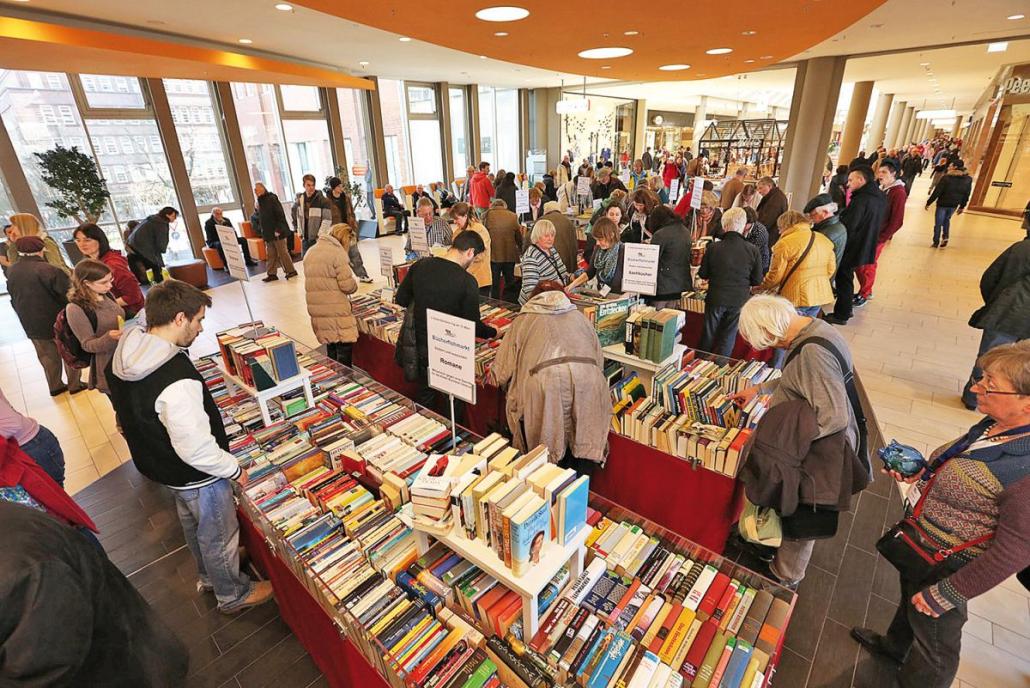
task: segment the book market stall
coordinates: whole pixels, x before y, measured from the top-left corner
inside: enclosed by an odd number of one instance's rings
[[[240,342],[274,332],[256,322],[219,334],[220,354],[198,360],[197,366],[223,414],[231,450],[251,477],[238,496],[242,538],[254,561],[271,579],[282,615],[332,685],[414,687],[624,685],[765,686],[774,674],[797,595],[594,492],[590,478],[552,464],[543,445],[521,454],[497,433],[484,437],[460,428],[453,437],[447,421],[360,373],[299,347],[298,366],[309,373],[314,405],[297,388],[268,401],[272,424],[265,424],[254,393],[228,380],[225,371],[262,364],[260,351],[237,357]],[[714,368],[697,364],[687,371],[700,380]]]
[[[787,123],[783,120],[765,119],[748,120],[725,120],[711,123],[702,135],[699,143],[700,149],[707,150],[712,166],[720,169],[719,176],[726,177],[733,175],[738,167],[746,165],[755,172],[755,176],[776,176],[779,172]]]

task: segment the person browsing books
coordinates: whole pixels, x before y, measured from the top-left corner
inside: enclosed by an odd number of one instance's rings
[[[397,347],[395,360],[403,368],[406,380],[419,384],[419,390],[414,396],[415,401],[444,415],[449,415],[446,398],[428,386],[428,356],[427,309],[472,321],[475,326],[475,336],[481,338],[492,338],[497,335],[495,329],[481,322],[479,306],[479,289],[475,278],[468,271],[476,256],[485,251],[485,244],[477,232],[466,230],[456,235],[443,257],[433,256],[420,260],[411,267],[397,290],[396,303],[408,309]],[[461,422],[464,410],[463,402],[455,400],[456,419]]]
[[[129,327],[124,332],[105,372],[114,406],[135,465],[144,476],[171,489],[186,541],[199,569],[198,591],[213,591],[220,611],[229,615],[266,602],[273,597],[270,582],[253,582],[239,567],[239,528],[233,498],[232,480],[246,486],[249,477],[231,453],[221,415],[206,385],[185,351],[201,333],[206,310],[212,302],[209,296],[192,285],[176,280],[168,280],[150,289],[145,304],[147,328]]]

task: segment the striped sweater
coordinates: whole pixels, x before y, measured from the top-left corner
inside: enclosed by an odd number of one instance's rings
[[[520,305],[525,303],[534,289],[540,281],[553,280],[564,283],[568,283],[568,273],[564,264],[556,249],[552,246],[548,253],[532,243],[521,257],[521,268],[522,288],[518,300]]]
[[[943,613],[989,590],[1030,564],[1030,437],[1018,437],[1009,441],[985,446],[981,443],[951,459],[937,470],[937,477],[924,502],[918,524],[942,547],[956,546],[990,532],[994,537],[981,545],[968,548],[957,555],[970,560],[960,570],[923,591],[927,602],[938,613]],[[969,436],[978,439],[993,422],[985,418],[970,429]],[[947,448],[962,438],[936,449],[931,458],[931,464]],[[925,481],[918,484],[925,491]]]

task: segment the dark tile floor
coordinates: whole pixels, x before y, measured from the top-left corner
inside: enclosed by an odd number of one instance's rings
[[[185,544],[172,499],[167,490],[143,478],[130,461],[76,494],[75,498],[93,518],[100,530],[100,539],[112,560],[189,647],[191,664],[187,686],[201,688],[261,688],[265,686],[280,688],[314,688],[328,685],[317,667],[280,617],[274,602],[252,609],[233,617],[225,616],[216,611],[213,595],[196,592],[196,568]]]
[[[78,493],[75,497],[101,528],[100,538],[113,562],[130,578],[147,601],[157,609],[190,648],[191,662],[190,686],[217,688],[305,687],[327,686],[324,678],[279,615],[274,604],[252,609],[234,618],[218,614],[211,595],[198,594],[195,589],[196,567],[185,545],[170,494],[165,489],[144,479],[129,462]],[[898,491],[878,471],[876,481],[853,501],[853,512],[842,515],[836,537],[817,542],[807,575],[798,590],[798,600],[785,642],[785,650],[772,684],[779,688],[878,688],[890,685],[890,668],[860,649],[848,634],[853,624],[885,629],[895,611],[899,594],[898,579],[892,567],[876,554],[874,545],[881,533],[901,516],[902,506]],[[731,545],[726,554],[755,569],[759,564]],[[870,446],[873,451],[883,445],[874,419],[870,418]]]

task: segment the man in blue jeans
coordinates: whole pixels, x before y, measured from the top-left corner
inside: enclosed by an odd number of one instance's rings
[[[24,415],[15,409],[0,389],[0,438],[14,438],[21,450],[31,458],[56,482],[63,488],[65,473],[65,462],[62,449],[57,439],[50,430],[40,424],[34,419]]]
[[[942,177],[933,190],[926,203],[926,210],[936,201],[933,248],[943,248],[948,245],[951,219],[954,214],[962,214],[969,200],[972,187],[972,181],[961,160],[955,160],[949,164],[948,172]]]
[[[272,590],[269,582],[253,582],[239,567],[239,526],[235,510],[231,480],[246,486],[249,477],[228,450],[228,441],[218,409],[201,376],[184,351],[202,331],[202,323],[212,299],[197,288],[177,280],[168,280],[150,289],[145,304],[147,328],[127,327],[107,369],[111,398],[137,469],[145,476],[171,489],[188,546],[196,561],[199,575],[198,592],[214,591],[219,611],[229,615],[272,599]]]

